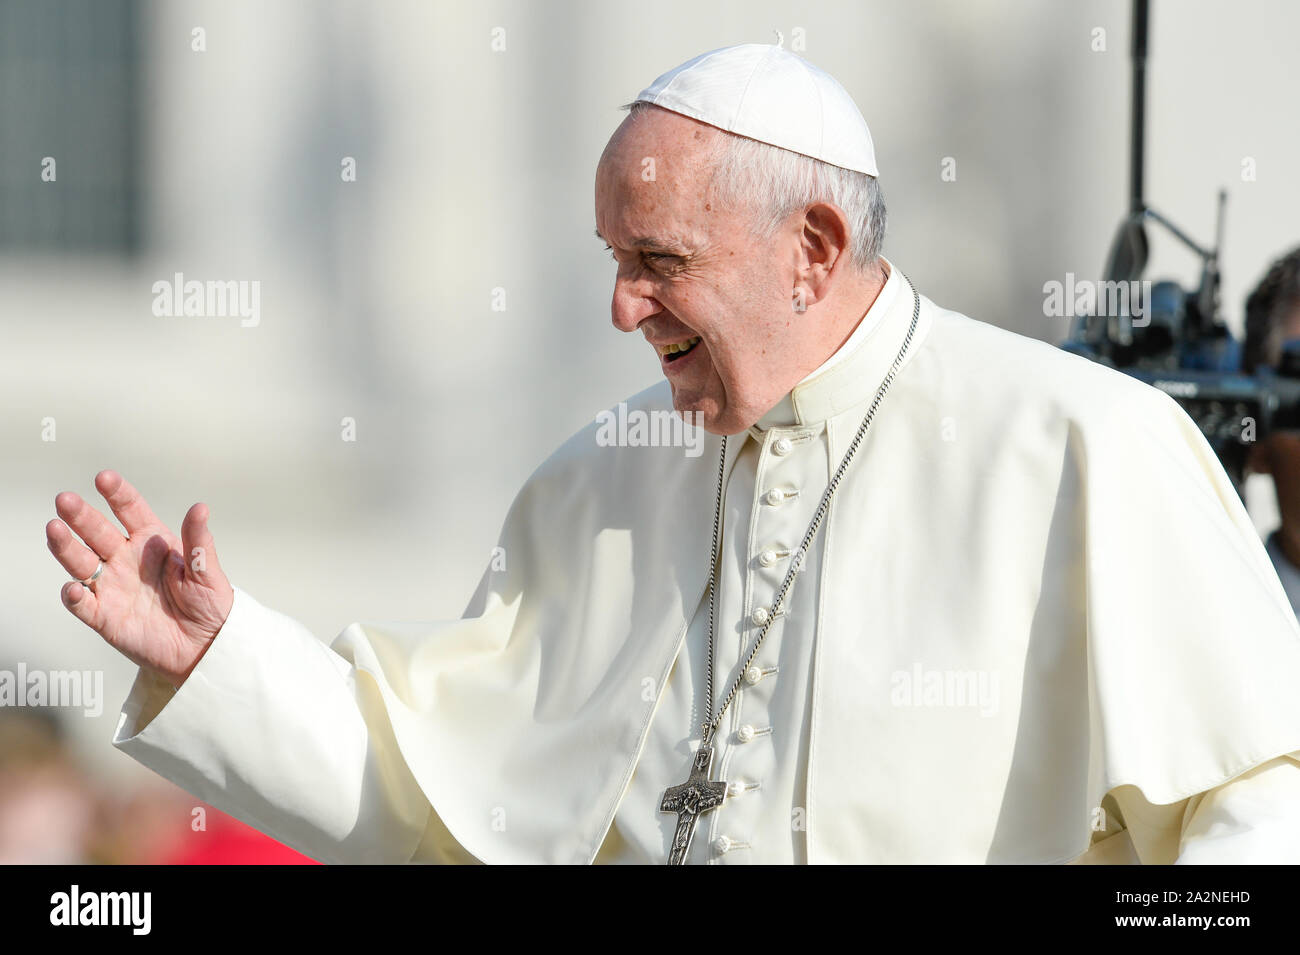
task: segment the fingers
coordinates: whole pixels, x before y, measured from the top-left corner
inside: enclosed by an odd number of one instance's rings
[[[188,511],[182,523],[181,532],[185,562],[189,573],[199,582],[207,584],[212,579],[210,575],[220,573],[214,541],[207,524],[209,514],[206,504],[196,503]]]
[[[96,486],[129,534],[132,535],[152,526],[156,527],[162,525],[141,495],[117,472],[110,470],[100,471],[95,480]]]
[[[79,580],[87,578],[94,574],[99,565],[100,557],[75,538],[66,524],[62,520],[54,519],[46,524],[47,545],[57,560],[72,577]]]
[[[88,626],[97,631],[100,629],[98,617],[98,604],[96,596],[87,588],[75,580],[64,584],[61,591],[61,597],[62,601],[72,614]]]
[[[87,547],[97,555],[107,560],[126,542],[120,531],[110,523],[104,515],[73,492],[63,492],[55,497],[56,513],[85,543]],[[47,524],[47,538],[51,528]]]

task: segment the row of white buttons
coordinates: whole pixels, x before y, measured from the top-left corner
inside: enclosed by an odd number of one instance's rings
[[[746,723],[737,729],[737,738],[742,743],[749,743],[758,737],[772,733],[772,727],[757,728],[751,724]],[[749,844],[735,840],[723,834],[713,841],[712,847],[718,855],[723,855],[734,849],[750,848]],[[761,783],[733,780],[727,784],[727,795],[731,798],[739,797],[748,791],[760,788]],[[757,684],[767,675],[777,672],[779,667],[762,668],[753,664],[745,672],[745,680],[752,686]]]
[[[798,489],[784,489],[773,487],[763,496],[768,504],[775,506],[799,495]],[[749,848],[749,844],[735,840],[723,835],[714,840],[713,847],[718,854],[724,854],[735,849]],[[744,680],[751,686],[756,685],[767,675],[777,672],[777,667],[764,668],[754,665],[745,670]],[[771,733],[771,727],[759,729],[750,724],[744,724],[738,729],[737,736],[740,742],[747,743],[760,736]],[[762,567],[772,567],[780,557],[788,556],[788,552],[769,548],[760,553],[758,560]],[[736,797],[751,789],[758,788],[759,784],[733,781],[728,784],[728,796]],[[772,443],[772,452],[779,456],[788,455],[794,446],[788,438],[782,437]],[[761,626],[767,623],[771,613],[765,608],[760,607],[752,613],[750,619],[754,625]]]
[[[734,849],[751,848],[748,843],[738,841],[723,834],[714,840],[712,847],[718,855],[722,855]],[[750,791],[760,788],[760,783],[741,780],[732,780],[727,785],[727,797],[736,798]],[[745,724],[737,731],[741,742],[749,742],[758,735],[766,734],[771,732],[771,727],[758,730],[750,724]],[[751,671],[758,668],[750,667]]]
[[[757,728],[747,723],[738,728],[737,737],[741,743],[749,743],[758,737],[772,733],[772,727]],[[723,835],[714,840],[713,847],[718,854],[725,854],[733,849],[750,848],[749,844],[735,840]],[[754,664],[745,671],[745,679],[751,686],[757,684],[767,675],[777,672],[777,667],[762,668]],[[735,780],[728,783],[727,792],[729,797],[734,798],[754,789],[760,788],[760,783]]]

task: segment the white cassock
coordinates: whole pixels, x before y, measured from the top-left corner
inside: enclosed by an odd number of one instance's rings
[[[1300,860],[1300,630],[1250,519],[1195,424],[1163,393],[1077,357],[940,308],[925,298],[908,356],[847,473],[805,567],[718,731],[713,776],[730,784],[725,804],[702,817],[689,862],[1038,863]],[[685,781],[702,719],[708,567],[721,438],[707,435],[698,457],[679,447],[601,447],[594,422],[542,464],[515,499],[500,538],[506,568],[488,571],[460,621],[351,624],[329,646],[239,589],[225,627],[179,691],[142,672],[125,704],[113,744],[197,796],[321,861],[664,862],[677,819],[658,810],[665,788]],[[912,287],[892,266],[887,284],[850,341],[747,433],[728,439],[714,694],[725,693],[822,495],[901,344],[914,312]],[[628,401],[628,413],[670,409],[670,388],[663,382]]]

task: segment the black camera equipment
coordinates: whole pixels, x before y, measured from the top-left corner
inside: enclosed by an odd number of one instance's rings
[[[1176,400],[1200,428],[1241,495],[1243,490],[1245,457],[1250,445],[1278,429],[1300,429],[1300,352],[1286,351],[1279,369],[1262,369],[1255,376],[1241,373],[1241,347],[1219,315],[1220,274],[1218,265],[1226,192],[1219,191],[1215,245],[1205,249],[1145,202],[1143,195],[1145,116],[1145,79],[1149,15],[1149,0],[1135,0],[1133,9],[1130,209],[1119,227],[1108,256],[1101,291],[1091,298],[1099,305],[1105,300],[1122,307],[1087,310],[1098,313],[1076,315],[1071,333],[1061,348],[1107,365],[1162,390]],[[1142,282],[1149,251],[1146,223],[1160,225],[1197,256],[1201,264],[1199,286],[1188,292],[1173,281]]]

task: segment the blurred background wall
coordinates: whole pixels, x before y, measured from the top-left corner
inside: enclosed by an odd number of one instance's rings
[[[152,777],[108,744],[135,669],[59,606],[62,573],[42,541],[56,492],[70,488],[97,502],[91,478],[105,466],[121,470],[174,528],[193,500],[207,501],[222,562],[235,584],[329,639],[353,619],[458,617],[478,579],[515,490],[549,451],[595,414],[659,378],[652,354],[608,324],[614,266],[592,234],[594,166],[627,101],[659,74],[709,48],[777,38],[841,80],[859,104],[874,134],[891,221],[884,251],[935,302],[1028,335],[1059,342],[1067,321],[1043,317],[1043,283],[1071,272],[1098,279],[1113,230],[1126,206],[1130,4],[1124,0],[1069,4],[1030,0],[827,2],[398,2],[171,2],[0,1],[0,541],[0,666],[103,670],[103,715],[64,719],[66,740],[92,784],[127,792]],[[1149,70],[1147,198],[1199,240],[1212,241],[1216,189],[1229,190],[1223,308],[1239,331],[1245,293],[1300,233],[1296,55],[1300,5],[1279,0],[1154,2]],[[260,282],[260,323],[246,328],[237,317],[155,317],[153,284],[178,272],[188,279]],[[1148,276],[1194,283],[1196,265],[1186,252],[1157,236]],[[1266,488],[1251,499],[1261,530],[1274,520]],[[356,441],[342,441],[342,418],[356,419]],[[57,160],[57,179],[41,181],[45,156]],[[944,157],[956,159],[956,181],[941,179]],[[1243,158],[1256,160],[1256,180],[1242,181]],[[340,176],[345,158],[355,160],[355,182]]]

